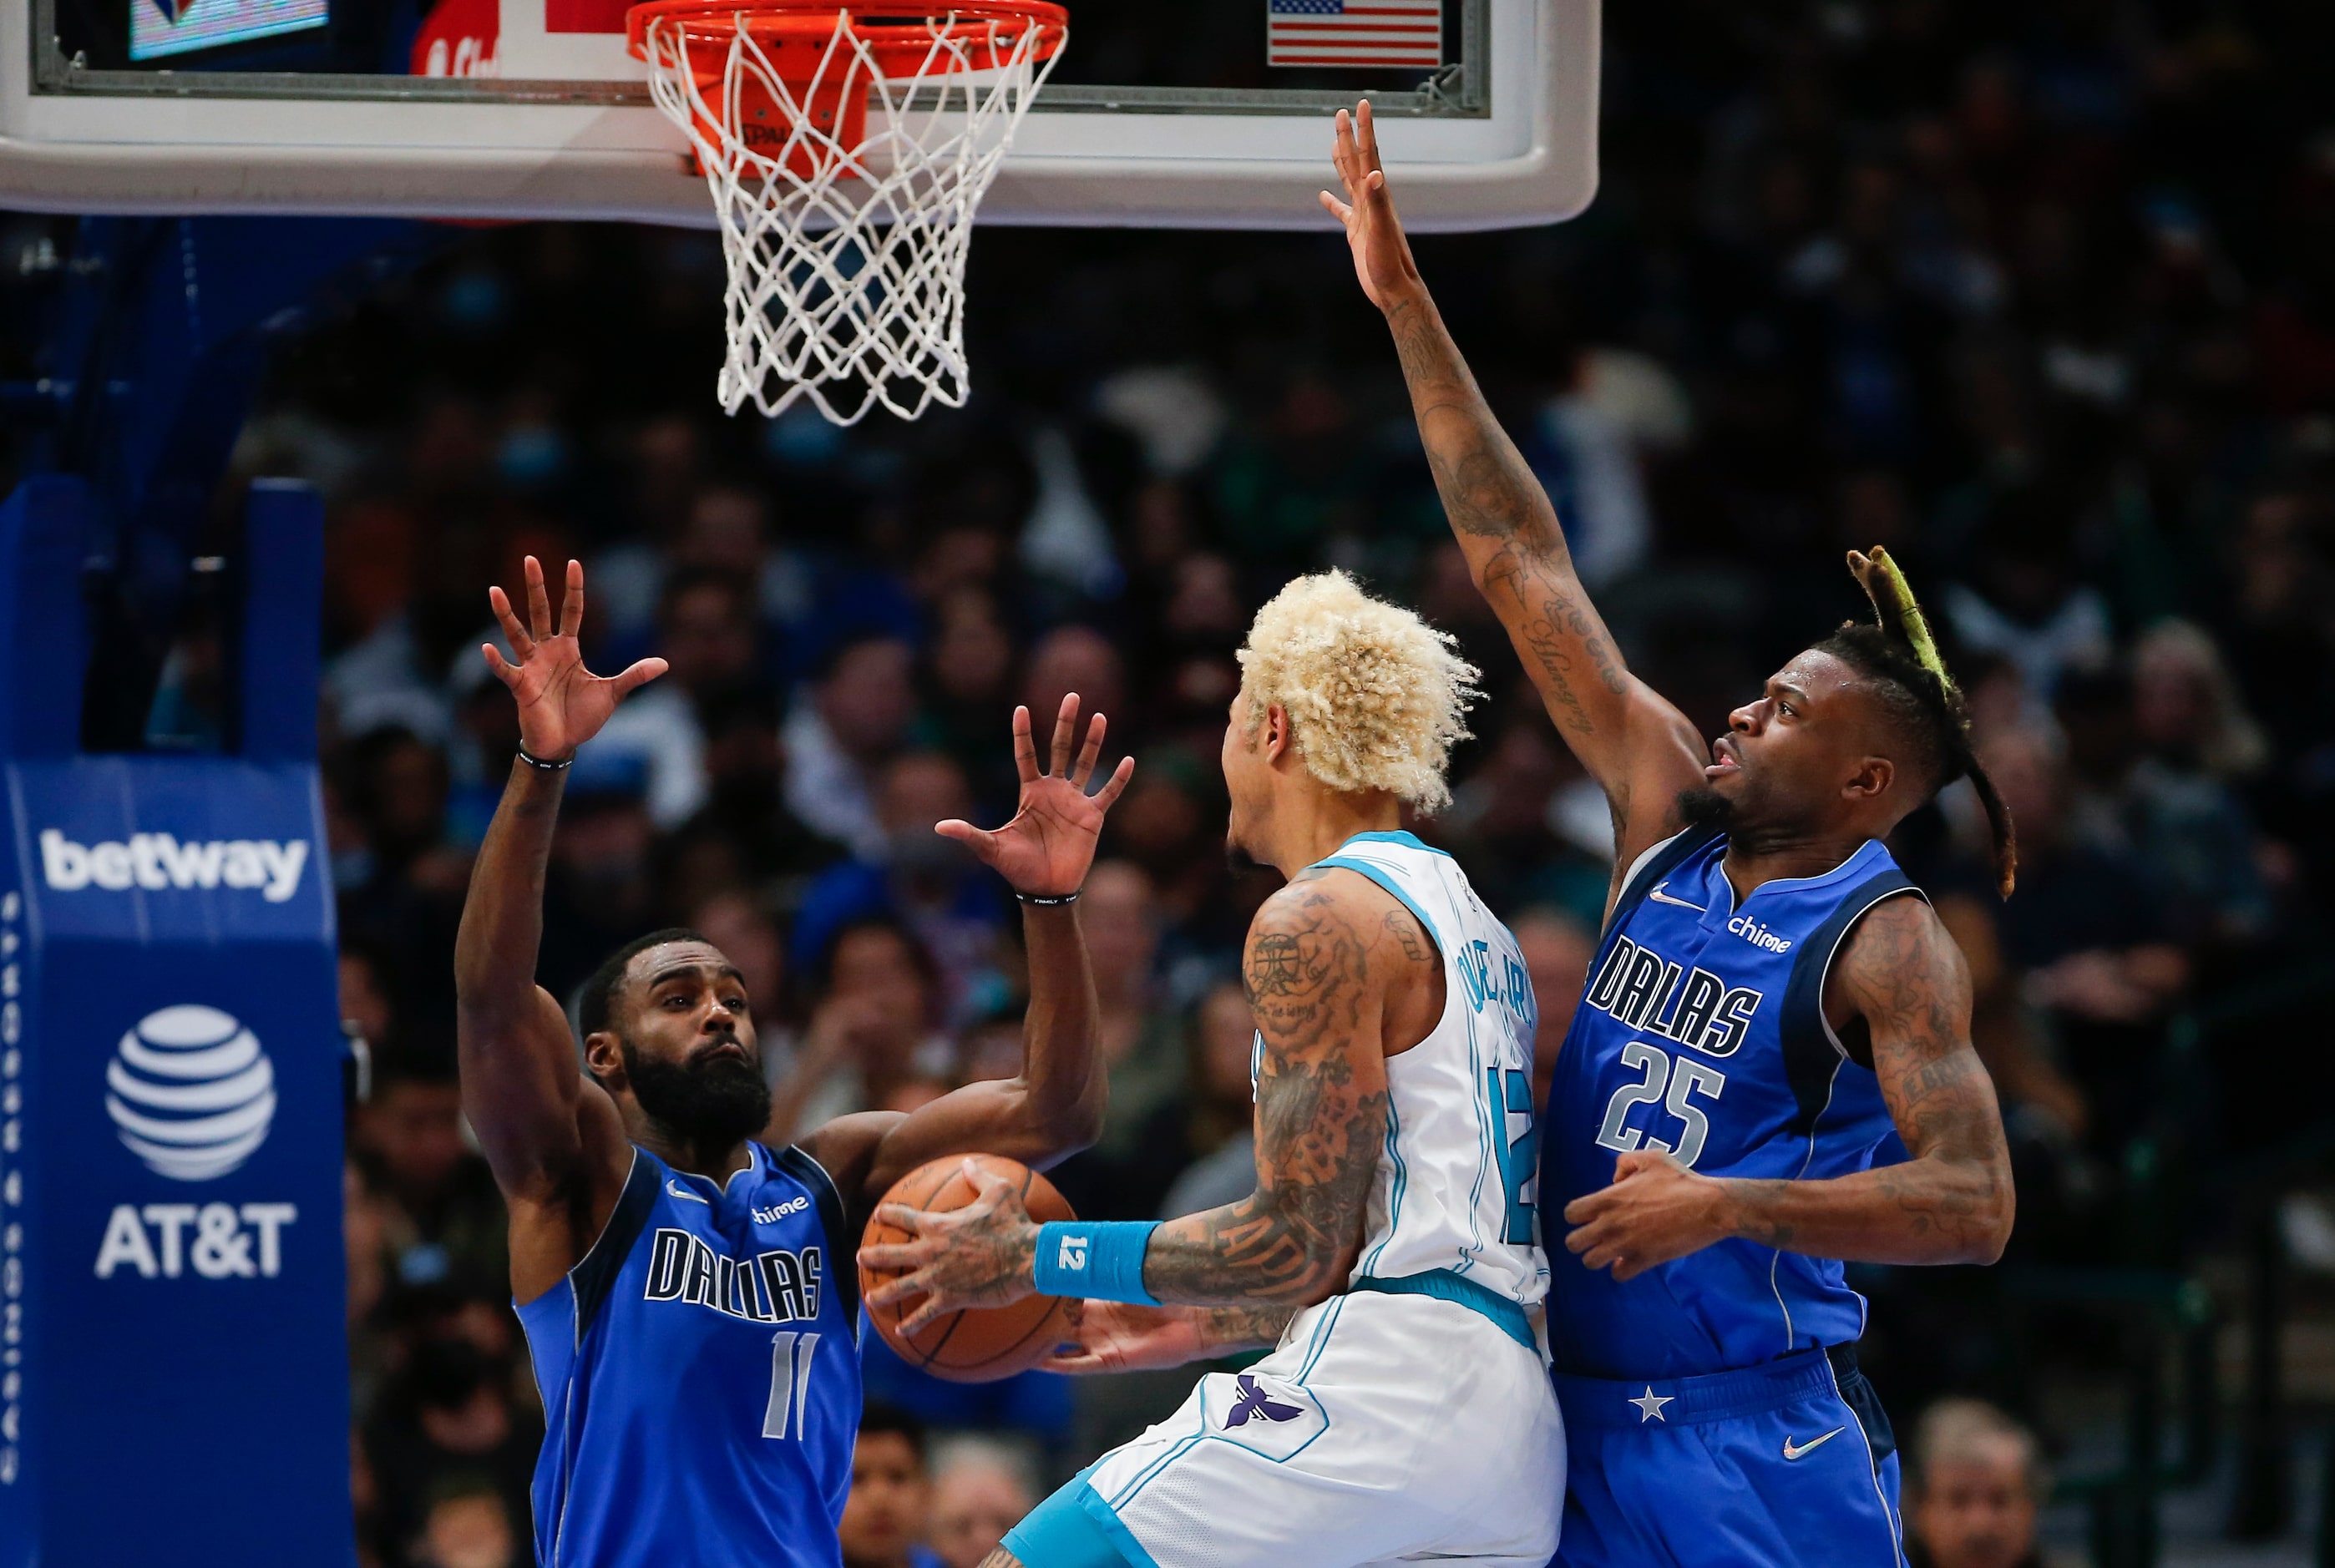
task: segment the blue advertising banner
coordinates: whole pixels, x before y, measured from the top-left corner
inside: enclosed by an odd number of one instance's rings
[[[305,494],[275,489],[254,498],[243,622],[241,756],[77,756],[80,524],[73,481],[40,480],[0,511],[0,771],[7,794],[9,864],[0,875],[0,1564],[352,1563],[341,1175],[341,1077],[333,912],[313,751],[319,518]]]

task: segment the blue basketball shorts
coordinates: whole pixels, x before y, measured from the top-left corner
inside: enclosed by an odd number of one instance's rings
[[[1759,1368],[1672,1380],[1616,1382],[1559,1374],[1555,1380],[1567,1431],[1570,1462],[1558,1568],[1903,1568],[1898,1463],[1893,1434],[1874,1391],[1846,1346],[1803,1351]]]

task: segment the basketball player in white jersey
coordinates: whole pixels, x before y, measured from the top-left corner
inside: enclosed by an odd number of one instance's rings
[[[1032,1224],[1003,1180],[956,1212],[879,1211],[916,1239],[862,1250],[871,1268],[909,1271],[870,1294],[871,1305],[924,1298],[905,1329],[961,1307],[997,1305],[1038,1291],[1084,1299],[1077,1343],[1051,1363],[1069,1372],[1163,1367],[1260,1345],[1274,1351],[1245,1372],[1206,1375],[1177,1414],[1089,1468],[1017,1525],[984,1568],[1333,1568],[1428,1558],[1543,1568],[1556,1544],[1565,1444],[1537,1327],[1549,1268],[1536,1238],[1531,1073],[1536,1008],[1521,953],[1452,861],[1400,828],[1405,804],[1430,812],[1448,801],[1444,771],[1475,677],[1443,635],[1334,572],[1292,582],[1255,620],[1223,749],[1231,850],[1290,878],[1256,915],[1245,946],[1245,985],[1255,1013],[1256,1192],[1235,1204],[1164,1224]]]

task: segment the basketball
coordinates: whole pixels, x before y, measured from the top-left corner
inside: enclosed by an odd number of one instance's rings
[[[946,1380],[967,1383],[994,1381],[1034,1366],[1050,1352],[1067,1330],[1064,1298],[1038,1294],[1000,1308],[963,1310],[936,1319],[911,1337],[901,1334],[899,1323],[915,1311],[922,1298],[869,1310],[870,1317],[887,1343],[907,1362]],[[964,1156],[950,1156],[926,1163],[896,1183],[881,1200],[928,1211],[949,1212],[974,1201],[978,1190],[964,1173]],[[971,1156],[984,1174],[993,1173],[1012,1179],[1032,1218],[1040,1223],[1074,1219],[1071,1206],[1043,1176],[1015,1161],[999,1156]],[[906,1230],[872,1219],[862,1240],[866,1245],[914,1240]],[[893,1274],[860,1266],[862,1296]]]

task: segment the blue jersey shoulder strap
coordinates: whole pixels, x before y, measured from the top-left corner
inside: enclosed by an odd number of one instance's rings
[[[846,1319],[851,1323],[853,1337],[857,1339],[859,1323],[858,1281],[856,1259],[857,1239],[848,1232],[846,1205],[833,1178],[819,1162],[797,1146],[790,1145],[780,1149],[762,1146],[775,1166],[799,1181],[812,1195],[833,1255],[830,1259],[830,1289],[840,1292]]]
[[[1724,835],[1722,827],[1691,827],[1653,847],[1617,897],[1608,921],[1608,928],[1643,900],[1650,890],[1670,876],[1684,861]]]
[[[585,1258],[572,1270],[569,1278],[575,1299],[575,1337],[579,1347],[597,1312],[613,1289],[619,1273],[647,1222],[656,1198],[660,1179],[655,1163],[635,1148],[627,1179],[610,1219]]]
[[[1892,864],[1846,891],[1827,919],[1805,941],[1788,981],[1778,1021],[1783,1059],[1798,1108],[1794,1135],[1807,1136],[1823,1111],[1837,1066],[1847,1054],[1827,1025],[1823,1010],[1824,989],[1837,952],[1849,931],[1862,916],[1885,899],[1903,895],[1925,895],[1903,872]]]

